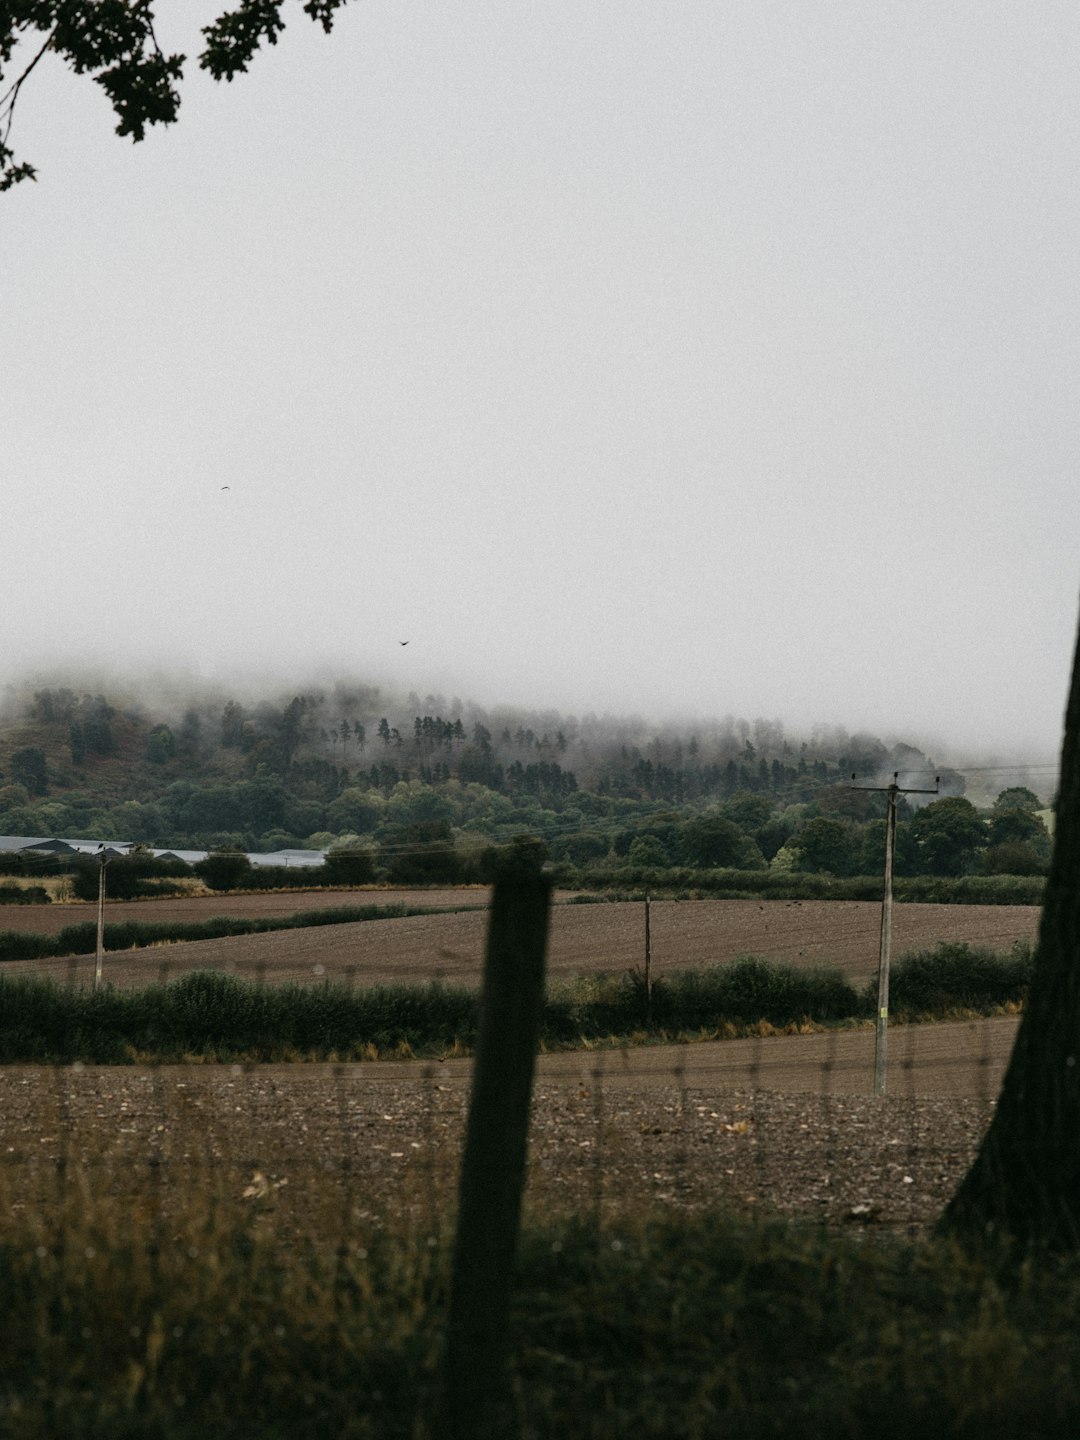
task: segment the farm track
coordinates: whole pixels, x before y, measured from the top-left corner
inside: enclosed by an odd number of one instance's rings
[[[109,905],[106,919],[196,920],[224,914],[285,916],[306,909],[370,903],[443,906],[476,905],[467,911],[272,932],[109,953],[105,960],[107,980],[119,986],[141,985],[200,969],[220,969],[265,981],[311,983],[333,978],[359,984],[423,984],[434,979],[473,985],[480,979],[486,922],[487,890],[286,892]],[[799,965],[837,965],[858,986],[876,974],[881,906],[873,902],[703,900],[651,902],[653,973],[696,968],[747,953]],[[619,902],[584,905],[556,904],[552,912],[547,972],[554,980],[631,969],[643,962],[643,905]],[[970,906],[903,904],[893,908],[893,954],[952,941],[1006,950],[1016,940],[1035,940],[1040,907]],[[45,973],[79,985],[92,978],[92,956],[6,962],[2,973]],[[34,907],[34,917],[61,915],[67,924],[94,914],[94,906]]]

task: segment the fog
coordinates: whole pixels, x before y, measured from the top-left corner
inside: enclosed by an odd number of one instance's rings
[[[779,718],[792,732],[833,724],[912,742],[947,764],[1056,760],[1080,591],[1076,410],[1080,24],[1074,6],[806,3],[595,7],[559,0],[533,11],[375,1],[346,9],[328,38],[297,11],[279,45],[232,85],[216,87],[190,64],[180,124],[135,146],[118,139],[98,87],[44,63],[23,91],[12,141],[40,176],[0,198],[0,288],[7,360],[0,407],[5,679],[109,672],[169,687],[298,688],[356,676],[386,692],[691,725],[726,716]],[[196,6],[161,16],[161,43],[197,54]]]

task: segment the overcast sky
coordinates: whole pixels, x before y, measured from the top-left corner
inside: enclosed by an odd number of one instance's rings
[[[215,85],[190,63],[179,125],[131,145],[93,82],[43,64],[22,93],[12,142],[40,177],[0,197],[3,377],[0,393],[0,518],[5,670],[75,658],[192,666],[207,677],[270,669],[291,680],[324,664],[401,689],[589,712],[780,718],[792,729],[819,721],[935,745],[959,759],[1057,755],[1080,593],[1080,12],[1071,0],[893,0],[886,5],[815,0],[549,0],[530,6],[487,0],[366,0],[345,10],[328,38],[294,6],[283,39],[232,85]],[[212,3],[161,4],[161,43],[195,56]]]

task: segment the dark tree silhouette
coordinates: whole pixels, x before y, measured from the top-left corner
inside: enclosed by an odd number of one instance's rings
[[[76,74],[88,74],[105,91],[118,119],[117,133],[140,142],[151,124],[169,124],[177,119],[185,55],[163,53],[155,36],[153,0],[111,0],[107,3],[82,4],[66,0],[8,0],[0,6],[0,191],[36,175],[33,165],[17,161],[8,144],[15,110],[22,88],[47,54],[58,55]],[[229,81],[246,69],[263,43],[274,45],[285,26],[281,13],[285,0],[242,0],[201,29],[205,42],[198,64],[216,79]],[[304,0],[303,11],[329,33],[336,13],[347,0]],[[19,61],[14,79],[6,72],[13,55]]]
[[[1015,1245],[1020,1251],[1080,1249],[1080,642],[1078,638],[1066,711],[1054,849],[1046,889],[1031,987],[993,1120],[976,1158],[944,1214],[942,1228],[953,1233]]]

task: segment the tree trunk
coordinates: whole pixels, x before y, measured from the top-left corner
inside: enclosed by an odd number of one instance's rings
[[[1080,642],[1078,638],[1066,714],[1053,856],[1045,894],[1031,987],[994,1116],[980,1150],[942,1218],[941,1228],[946,1232],[1018,1246],[1022,1251],[1080,1249]]]

